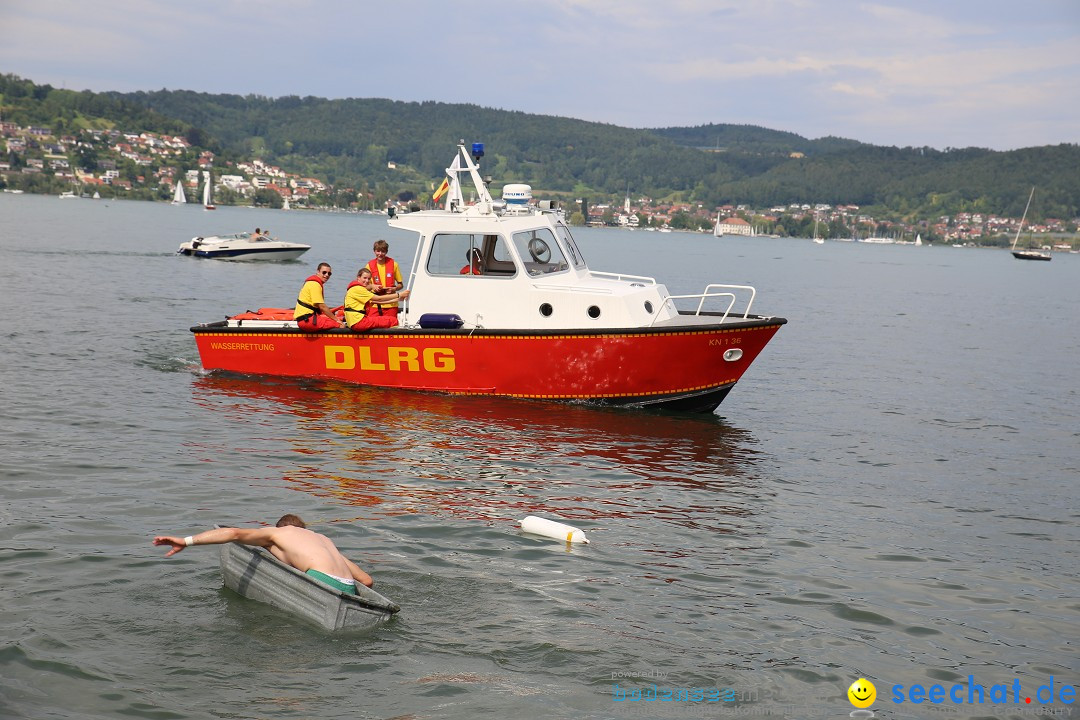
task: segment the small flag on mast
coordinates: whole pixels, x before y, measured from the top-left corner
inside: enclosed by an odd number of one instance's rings
[[[461,170],[461,156],[460,151],[456,154],[450,168],[445,169],[447,175],[433,195],[432,202],[437,202],[450,188],[451,179],[457,189],[458,174]],[[455,188],[455,197],[460,194]]]
[[[434,202],[438,202],[442,195],[446,193],[449,188],[449,178],[444,178],[441,184],[438,188],[433,195],[432,200]]]

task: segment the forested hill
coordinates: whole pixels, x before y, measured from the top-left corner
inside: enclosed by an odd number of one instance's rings
[[[529,182],[539,195],[589,198],[593,202],[619,198],[626,194],[697,202],[710,209],[724,204],[744,204],[759,208],[791,203],[855,204],[912,218],[971,211],[1019,216],[1032,185],[1039,187],[1031,217],[1080,217],[1080,146],[1072,144],[1000,152],[974,148],[945,150],[872,146],[839,138],[808,139],[794,134],[749,126],[715,124],[689,128],[633,129],[566,118],[456,104],[368,99],[219,95],[182,91],[112,93],[73,92],[0,75],[0,111],[4,120],[71,129],[103,120],[127,131],[185,128],[187,136],[231,159],[260,158],[290,171],[353,187],[384,185],[425,194],[442,175],[458,140],[485,142],[487,150],[482,169],[497,185],[508,181]]]
[[[680,145],[705,150],[752,153],[765,155],[776,154],[787,156],[797,152],[811,156],[858,148],[865,145],[857,141],[834,137],[811,140],[790,132],[779,131],[751,125],[709,124],[691,127],[657,128],[650,132],[669,139]]]
[[[973,211],[1019,215],[1032,184],[1041,187],[1035,216],[1077,217],[1080,212],[1080,145],[1066,145],[999,152],[984,149],[944,150],[871,146],[838,138],[811,140],[789,133],[732,124],[640,130],[572,119],[485,108],[474,105],[365,99],[330,100],[318,98],[212,95],[183,91],[160,91],[116,96],[203,128],[233,151],[265,156],[295,170],[323,168],[329,180],[391,181],[402,176],[387,172],[387,161],[415,170],[418,178],[440,178],[457,139],[485,142],[488,151],[483,170],[497,181],[530,182],[538,192],[619,197],[628,190],[636,196],[664,197],[674,194],[709,207],[743,203],[757,208],[802,201],[875,206],[914,216]]]

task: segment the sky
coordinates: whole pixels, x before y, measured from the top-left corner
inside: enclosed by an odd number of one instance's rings
[[[865,2],[849,0],[472,0],[468,2],[319,0],[0,0],[0,72],[72,90],[190,90],[219,93],[451,102],[645,128],[727,123],[755,125],[810,137],[837,136],[879,145],[1009,149],[1080,141],[1080,0],[920,0]]]

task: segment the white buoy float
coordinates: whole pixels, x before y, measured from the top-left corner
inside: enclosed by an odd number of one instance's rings
[[[564,541],[568,543],[589,543],[585,533],[579,529],[570,525],[552,520],[535,516],[527,516],[519,522],[523,532],[542,536]]]

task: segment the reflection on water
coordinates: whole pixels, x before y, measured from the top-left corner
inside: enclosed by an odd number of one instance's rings
[[[747,496],[758,496],[756,439],[716,416],[688,415],[479,397],[464,397],[389,390],[303,380],[260,379],[213,374],[193,380],[193,401],[226,424],[245,423],[249,433],[220,433],[209,443],[192,440],[187,446],[198,454],[232,453],[279,456],[287,449],[292,456],[280,464],[283,479],[295,488],[343,505],[368,508],[369,517],[415,513],[488,521],[520,516],[543,506],[571,520],[650,516],[687,528],[716,523],[717,517],[748,514]]]

